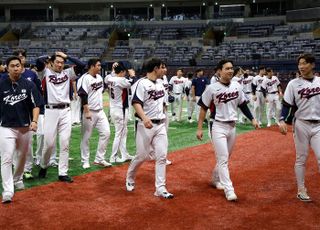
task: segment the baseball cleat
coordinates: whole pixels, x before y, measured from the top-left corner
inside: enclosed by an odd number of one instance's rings
[[[62,176],[60,176],[58,177],[59,181],[68,183],[72,183],[73,181],[73,180],[70,176],[66,175]]]
[[[170,160],[166,159],[166,165],[172,165],[172,162]]]
[[[135,188],[135,183],[126,182],[126,190],[130,192],[134,190]]]
[[[102,160],[104,161],[98,161],[100,162],[97,161],[93,161],[95,162],[92,164],[97,165],[104,167],[111,167],[112,165],[113,164],[106,162],[108,161]]]
[[[7,204],[12,202],[12,196],[8,195],[4,195],[2,198],[2,202],[3,204]]]
[[[158,197],[162,197],[166,199],[173,199],[174,197],[174,195],[165,190],[161,192],[160,192],[157,191],[153,194]]]
[[[86,163],[83,163],[82,167],[83,169],[87,169],[90,168],[90,164],[88,162],[84,162]]]
[[[15,183],[14,186],[16,190],[24,190],[25,188],[23,181],[18,181],[20,182]]]
[[[307,193],[307,189],[305,188],[301,188],[303,189],[299,189],[297,194],[297,198],[301,201],[306,202],[311,202],[312,200]]]
[[[229,191],[225,193],[226,199],[229,201],[237,201],[238,198],[237,197],[234,191]]]
[[[217,189],[218,190],[224,190],[224,186],[220,183],[222,182],[217,181],[216,182],[212,182],[213,187]]]

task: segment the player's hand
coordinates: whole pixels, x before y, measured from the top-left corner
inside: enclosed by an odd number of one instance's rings
[[[287,133],[287,125],[284,121],[280,121],[279,125],[279,129],[281,134],[286,135]]]
[[[36,132],[37,128],[37,123],[33,121],[32,121],[29,127],[30,131],[32,131]]]
[[[143,121],[144,126],[149,129],[151,129],[153,126],[152,122],[149,118],[145,118]]]
[[[89,111],[85,113],[85,118],[91,120],[92,120],[92,117],[90,111]]]
[[[55,52],[55,54],[64,58],[65,60],[67,57],[68,56],[64,53],[60,51],[56,51],[58,52]]]
[[[255,95],[253,95],[252,98],[253,101],[256,101],[257,100],[257,96]]]
[[[73,99],[76,100],[78,99],[78,94],[76,93],[73,94]]]
[[[260,126],[258,122],[257,123],[256,119],[253,119],[252,122],[253,127],[256,129],[260,128]]]
[[[202,141],[203,135],[203,131],[198,129],[196,135],[198,140]]]

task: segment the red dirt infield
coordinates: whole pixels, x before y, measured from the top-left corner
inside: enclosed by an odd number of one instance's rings
[[[74,183],[66,184],[58,182],[47,185],[32,188],[21,192],[17,192],[12,203],[7,205],[0,205],[0,229],[221,229],[320,229],[320,190],[319,175],[316,161],[313,153],[309,156],[306,173],[306,184],[310,195],[313,199],[313,203],[303,203],[296,198],[296,185],[293,167],[295,158],[293,140],[291,131],[287,136],[280,135],[276,127],[263,129],[239,135],[229,164],[231,175],[239,202],[227,202],[223,192],[212,188],[210,184],[211,172],[215,162],[211,144],[205,144],[174,152],[169,155],[169,159],[173,161],[173,165],[167,167],[167,187],[176,197],[171,200],[165,200],[154,196],[154,162],[146,162],[139,170],[136,181],[136,190],[130,193],[125,190],[125,175],[128,164],[110,168],[80,176],[74,177]]]

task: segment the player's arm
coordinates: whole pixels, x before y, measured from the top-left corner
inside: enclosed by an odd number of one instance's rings
[[[195,90],[195,86],[193,85],[192,84],[191,91],[192,99],[195,103],[196,101]]]
[[[203,132],[202,127],[204,120],[205,120],[208,108],[208,106],[203,102],[202,97],[199,100],[198,104],[200,107],[200,111],[198,120],[198,124],[197,133],[196,135],[198,140],[202,140],[203,136]]]
[[[32,86],[30,95],[32,104],[31,106],[32,108],[32,120],[29,127],[31,129],[29,130],[36,131],[37,129],[37,124],[40,111],[40,105],[41,107],[44,103],[39,91],[38,90],[34,84]]]
[[[76,100],[77,100],[78,96],[77,91],[77,84],[75,80],[72,80],[73,94],[73,99]]]
[[[132,103],[135,110],[138,116],[143,122],[145,127],[149,129],[151,129],[153,126],[151,121],[149,117],[146,116],[144,112],[141,104],[137,102],[134,102]]]
[[[79,60],[79,59],[71,57],[68,55],[60,51],[56,52],[56,55],[58,55],[70,61],[76,65],[73,68],[76,74],[77,75],[83,72],[81,71],[85,68],[86,64]]]
[[[280,97],[284,96],[283,95],[281,83],[279,83],[277,87],[278,91]]]
[[[38,57],[36,60],[36,64],[35,66],[37,70],[37,72],[39,72],[43,71],[46,66],[46,62],[51,58],[47,55],[45,55]]]
[[[81,104],[83,108],[83,112],[85,116],[85,118],[91,120],[91,113],[88,104],[88,94],[86,90],[84,88],[82,82],[83,84],[84,79],[81,78],[83,78],[82,76],[79,80],[78,85],[78,96],[79,96],[81,100]]]
[[[247,104],[247,101],[244,102],[238,106],[239,108],[246,117],[250,120],[252,124],[255,128],[259,128],[259,124],[258,123],[254,118]]]

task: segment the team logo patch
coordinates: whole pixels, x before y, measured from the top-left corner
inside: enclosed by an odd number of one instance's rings
[[[308,88],[304,88],[298,91],[298,95],[299,93],[301,98],[305,98],[310,99],[310,98],[319,94],[320,94],[320,87],[312,88],[306,87]]]
[[[148,99],[158,100],[159,98],[164,97],[165,93],[164,90],[157,91],[155,90],[151,90],[149,91],[148,92],[149,97]]]
[[[98,82],[91,84],[92,90],[96,90],[100,89],[103,85],[103,82],[101,81],[102,82]]]
[[[55,84],[60,84],[65,82],[68,81],[68,76],[66,75],[62,76],[64,77],[59,78],[55,75],[51,75],[47,77],[49,77],[49,82]]]
[[[231,93],[225,92],[221,93],[216,96],[217,100],[218,98],[218,103],[226,103],[237,98],[238,98],[239,94],[239,92],[237,91],[235,92],[229,92]]]
[[[276,80],[274,80],[269,82],[268,81],[267,86],[271,87],[273,85],[278,81]]]
[[[13,106],[15,104],[26,99],[27,98],[27,94],[23,93],[22,94],[14,95],[9,95],[3,98],[3,101],[6,103],[4,104],[9,104]]]

